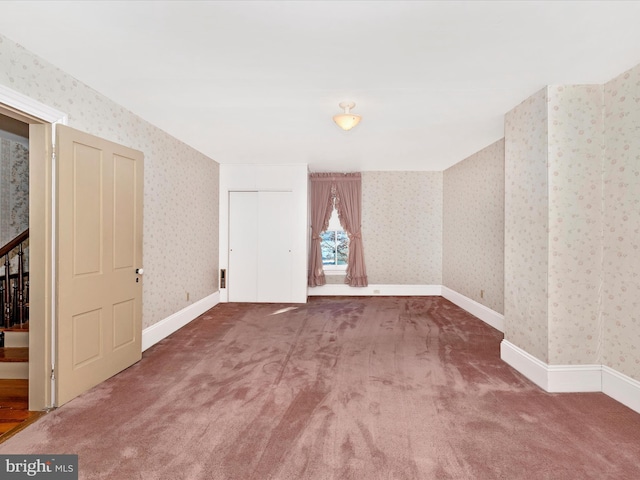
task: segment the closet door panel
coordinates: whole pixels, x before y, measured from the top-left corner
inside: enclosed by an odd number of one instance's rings
[[[228,301],[233,302],[256,302],[258,297],[258,279],[256,270],[258,262],[259,226],[258,192],[230,192],[229,205],[229,260],[228,283]]]
[[[292,230],[291,221],[293,212],[291,192],[259,192],[259,226],[258,263],[257,267],[258,283],[258,302],[291,302],[292,294]]]

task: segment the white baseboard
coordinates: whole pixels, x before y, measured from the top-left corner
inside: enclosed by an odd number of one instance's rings
[[[640,382],[637,381],[606,366],[597,364],[587,365],[549,365],[504,339],[501,343],[501,359],[547,392],[602,392],[635,411],[640,413]]]
[[[448,288],[441,285],[393,285],[373,284],[366,287],[351,287],[345,284],[327,284],[319,287],[308,287],[308,296],[442,296],[448,300],[472,314],[499,331],[504,332],[504,316],[477,302]]]
[[[602,392],[602,366],[598,364],[588,365],[549,365],[504,339],[501,343],[501,359],[517,370],[537,385],[547,392]]]
[[[634,379],[622,374],[611,368],[603,365],[602,368],[602,392],[635,411],[640,413],[640,383]]]
[[[552,392],[602,392],[602,365],[598,364],[589,364],[585,365],[548,365],[548,386],[547,391]]]
[[[220,303],[220,292],[218,291],[196,302],[147,328],[142,331],[142,351],[144,351],[184,326],[211,308]]]
[[[526,377],[541,388],[546,391],[548,386],[547,371],[547,365],[535,357],[504,339],[500,345],[500,351],[501,359]]]
[[[482,320],[489,325],[503,333],[504,331],[504,315],[501,314],[447,287],[442,286],[442,296],[456,305]]]
[[[441,285],[394,285],[372,284],[365,287],[351,287],[345,284],[327,284],[319,287],[308,287],[308,295],[311,296],[437,296],[441,295]]]

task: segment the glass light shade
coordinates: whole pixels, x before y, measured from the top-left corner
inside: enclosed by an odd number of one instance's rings
[[[354,127],[359,123],[361,119],[360,115],[355,114],[351,113],[344,113],[342,114],[338,114],[333,117],[334,122],[341,128],[346,131],[350,130]]]

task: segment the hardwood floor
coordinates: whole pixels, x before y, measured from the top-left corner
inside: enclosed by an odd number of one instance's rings
[[[32,411],[28,411],[28,380],[17,379],[13,380],[6,380],[0,380],[0,443],[1,443],[34,421],[46,412]]]

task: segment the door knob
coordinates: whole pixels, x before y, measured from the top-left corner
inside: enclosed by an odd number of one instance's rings
[[[143,274],[143,268],[137,268],[135,273],[141,275]]]

